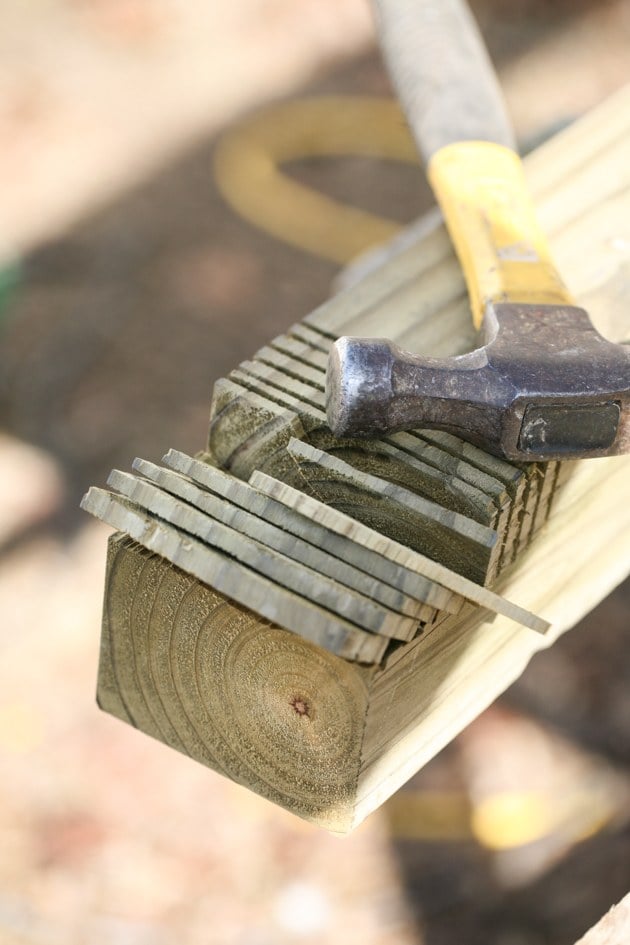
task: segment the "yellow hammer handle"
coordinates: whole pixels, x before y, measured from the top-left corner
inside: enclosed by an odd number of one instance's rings
[[[507,302],[537,304],[575,304],[555,269],[546,237],[539,224],[528,192],[521,160],[511,148],[487,141],[465,141],[446,145],[434,153],[428,164],[427,173],[436,197],[442,209],[449,232],[463,269],[470,297],[474,325],[480,329],[487,302]]]

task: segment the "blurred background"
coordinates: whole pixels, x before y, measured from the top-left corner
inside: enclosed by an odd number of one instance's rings
[[[212,382],[327,297],[342,261],[299,248],[299,218],[284,242],[232,210],[214,153],[253,111],[316,96],[391,95],[376,52],[367,0],[4,0],[0,7],[0,864],[0,945],[271,945],[301,942],[382,945],[570,945],[630,887],[630,584],[623,586],[549,652],[537,656],[521,680],[348,840],[332,838],[98,711],[94,699],[107,529],[77,510],[82,493],[137,455],[157,461],[170,446],[193,453],[204,445]],[[592,107],[630,79],[630,2],[623,0],[479,0],[473,3],[501,76],[520,141],[526,149]],[[327,159],[305,157],[286,172],[336,198],[403,225],[430,207],[431,199],[419,169],[366,157]]]

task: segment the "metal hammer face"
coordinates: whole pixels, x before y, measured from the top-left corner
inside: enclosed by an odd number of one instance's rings
[[[333,345],[326,379],[328,422],[334,434],[348,436],[382,435],[400,430],[426,427],[447,430],[512,461],[541,461],[614,455],[630,451],[630,348],[607,341],[595,330],[586,311],[575,306],[496,303],[487,305],[484,319],[485,345],[468,354],[446,359],[425,358],[406,352],[385,339],[342,338]]]

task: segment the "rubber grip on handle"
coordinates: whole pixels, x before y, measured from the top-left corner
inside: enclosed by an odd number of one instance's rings
[[[464,273],[469,292],[474,325],[481,328],[486,305],[490,302],[508,302],[530,304],[575,304],[555,268],[546,237],[538,222],[533,204],[529,196],[521,159],[509,148],[487,142],[463,142],[442,148],[429,162],[428,176],[441,208]]]

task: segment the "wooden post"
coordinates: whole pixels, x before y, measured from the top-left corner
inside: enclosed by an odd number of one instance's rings
[[[438,356],[461,353],[474,345],[463,281],[444,229],[435,217],[408,247],[255,354],[215,385],[208,446],[196,459],[171,450],[161,466],[138,460],[134,475],[113,471],[110,491],[91,489],[83,506],[118,529],[109,546],[98,696],[102,708],[307,819],[341,834],[352,830],[518,677],[533,653],[570,627],[624,577],[630,564],[630,458],[623,457],[572,464],[510,465],[448,434],[423,430],[368,442],[334,439],[325,425],[323,383],[328,346],[340,334],[386,334],[407,348]],[[626,90],[527,158],[527,170],[563,276],[604,334],[616,341],[630,338],[630,92]]]

